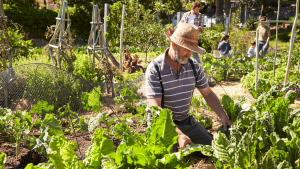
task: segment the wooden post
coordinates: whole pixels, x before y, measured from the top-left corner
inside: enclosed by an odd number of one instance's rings
[[[246,25],[247,17],[247,5],[245,5],[245,23]]]
[[[61,18],[62,22],[60,26],[59,40],[58,45],[58,50],[57,63],[59,68],[61,68],[60,59],[61,47],[61,43],[60,39],[61,39],[63,35],[62,36],[63,32],[65,15],[65,7],[66,3],[64,0],[62,3],[62,11]]]
[[[106,3],[105,2],[104,9],[104,33],[108,32],[107,29],[107,25],[106,20],[107,22],[107,17],[109,14],[110,5]],[[104,36],[104,46],[107,47],[108,47],[108,41]]]
[[[275,77],[276,62],[277,52],[277,47],[278,33],[278,22],[276,22],[276,37],[275,50],[275,54],[273,66],[273,77]],[[280,0],[278,0],[278,7],[277,16],[277,20],[279,20],[280,6]]]
[[[123,38],[124,21],[124,16],[125,18],[124,14],[125,16],[125,5],[123,5],[122,12],[122,18],[121,25],[120,40],[120,62],[119,69],[121,73],[122,71],[122,63],[123,65],[122,58],[123,60],[122,56],[122,52]]]
[[[256,34],[256,72],[255,85],[255,89],[257,93],[258,91],[258,54],[259,56],[258,51],[259,53],[258,48],[258,29],[257,27]]]
[[[181,21],[182,13],[183,12],[177,12],[177,24]]]
[[[287,84],[288,79],[288,75],[290,67],[291,61],[292,49],[294,45],[294,41],[295,37],[296,28],[299,12],[299,0],[297,0],[296,3],[296,13],[294,23],[292,29],[291,37],[290,42],[289,54],[287,66],[286,73],[285,77],[284,84]]]

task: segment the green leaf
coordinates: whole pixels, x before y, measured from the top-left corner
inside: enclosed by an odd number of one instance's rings
[[[2,169],[4,167],[6,160],[6,154],[3,152],[0,156],[0,169]]]
[[[199,122],[204,128],[208,130],[212,128],[212,125],[213,123],[209,116],[198,114],[200,115],[196,117],[197,121],[199,121]]]
[[[169,149],[176,143],[177,143],[178,138],[178,134],[176,131],[176,127],[173,122],[172,117],[172,113],[169,109],[165,109],[161,111],[159,117],[153,126],[150,127],[152,127],[152,131],[153,133],[157,133],[161,139],[162,143]],[[151,135],[149,139],[154,139],[155,135],[153,135],[155,134]]]
[[[95,117],[91,117],[89,123],[88,130],[91,132],[98,126],[100,121],[102,122],[106,122],[109,116],[109,114],[104,112],[102,113],[97,114],[97,116]]]
[[[274,148],[272,146],[270,149],[265,155],[262,160],[261,165],[262,168],[276,168],[277,164],[275,159],[273,155]]]
[[[293,104],[295,100],[296,100],[298,95],[297,94],[294,90],[290,90],[286,93],[285,98],[288,99],[290,102],[290,104]]]
[[[101,112],[102,106],[101,101],[100,103],[100,98],[103,96],[101,92],[101,86],[97,86],[99,87],[95,87],[92,91],[88,98],[88,104],[92,109],[93,112],[97,113]]]
[[[32,107],[31,112],[34,113],[38,113],[40,117],[39,117],[42,121],[45,118],[46,114],[54,110],[54,106],[52,105],[48,105],[48,102],[46,101],[39,101],[37,104]]]
[[[103,157],[109,154],[114,152],[115,148],[113,141],[110,140],[108,136],[104,134],[106,130],[102,129],[97,129],[94,133],[94,135],[92,139],[92,144],[88,149],[85,154],[86,154],[86,158],[83,162],[87,165],[92,165],[94,168],[99,169],[101,168],[102,162]]]
[[[258,98],[258,94],[257,93],[253,88],[249,88],[248,90],[254,99],[257,99]]]
[[[284,160],[283,162],[279,163],[279,166],[278,164],[277,169],[293,169],[293,166],[292,168],[288,162]]]
[[[46,115],[42,123],[41,129],[42,128],[48,127],[48,132],[50,136],[57,135],[63,135],[62,126],[61,128],[60,122],[59,120],[55,118],[54,114],[46,114]]]
[[[82,162],[80,161],[78,161],[78,155],[75,151],[78,147],[77,143],[68,140],[62,136],[53,136],[50,141],[49,146],[48,150],[47,148],[47,153],[49,158],[49,162],[53,164],[55,167],[56,168],[72,169],[75,168],[85,168]]]
[[[151,154],[150,153],[147,149],[141,148],[137,148],[133,150],[133,155],[134,163],[137,168],[150,168],[155,164],[155,160],[151,158]]]
[[[41,167],[35,166],[31,163],[29,164],[24,168],[27,169],[48,169],[45,167]]]
[[[212,147],[214,151],[213,154],[215,157],[222,161],[226,161],[232,168],[234,165],[234,157],[230,156],[229,152],[230,144],[229,140],[227,139],[226,135],[220,132],[219,131],[215,138],[212,142]]]

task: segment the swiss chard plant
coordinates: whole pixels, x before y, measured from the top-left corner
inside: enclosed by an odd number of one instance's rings
[[[114,129],[114,134],[117,138],[121,138],[122,142],[117,149],[116,153],[110,153],[105,161],[104,166],[107,168],[184,168],[192,164],[190,163],[183,163],[182,157],[187,155],[194,151],[200,151],[206,147],[204,146],[195,146],[185,151],[178,152],[177,155],[172,153],[172,148],[175,143],[177,143],[178,135],[176,131],[175,132],[175,127],[172,121],[172,116],[170,110],[165,109],[159,113],[159,117],[155,118],[151,124],[151,128],[147,129],[145,135],[140,134],[132,131],[125,123],[117,124]],[[205,152],[210,152],[209,150]]]
[[[20,147],[22,143],[25,144],[28,139],[29,135],[28,135],[32,128],[32,120],[31,113],[30,113],[26,111],[18,111],[14,113],[13,114],[10,110],[4,109],[2,109],[2,116],[0,120],[1,122],[2,120],[1,130],[4,130],[9,136],[9,138],[12,142],[14,147],[16,147],[16,156],[18,159],[20,152]]]
[[[89,123],[88,129],[91,133],[95,128],[101,128],[101,122],[105,124],[107,128],[106,133],[108,135],[110,135],[111,129],[113,125],[117,120],[117,118],[116,117],[110,118],[109,117],[110,114],[105,112],[101,113],[100,113],[95,117],[91,117]]]

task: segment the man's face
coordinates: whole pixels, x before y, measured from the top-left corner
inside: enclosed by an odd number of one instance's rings
[[[191,57],[192,53],[192,51],[188,49],[182,47],[178,45],[173,44],[175,45],[175,50],[174,48],[175,54],[174,58],[175,60],[176,61],[181,64],[186,64],[187,62],[189,57]]]
[[[200,9],[200,7],[195,7],[197,8],[193,9],[194,13],[198,13]]]

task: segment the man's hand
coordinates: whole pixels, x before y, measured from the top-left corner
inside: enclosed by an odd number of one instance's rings
[[[188,144],[192,144],[193,143],[189,137],[184,134],[179,134],[178,136],[178,140],[179,148],[183,150],[186,146]]]
[[[222,117],[221,120],[221,121],[223,125],[224,130],[227,130],[227,126],[230,126],[231,128],[232,123],[227,116],[226,117]]]
[[[267,43],[265,46],[264,44],[264,49],[268,48],[267,47]]]

